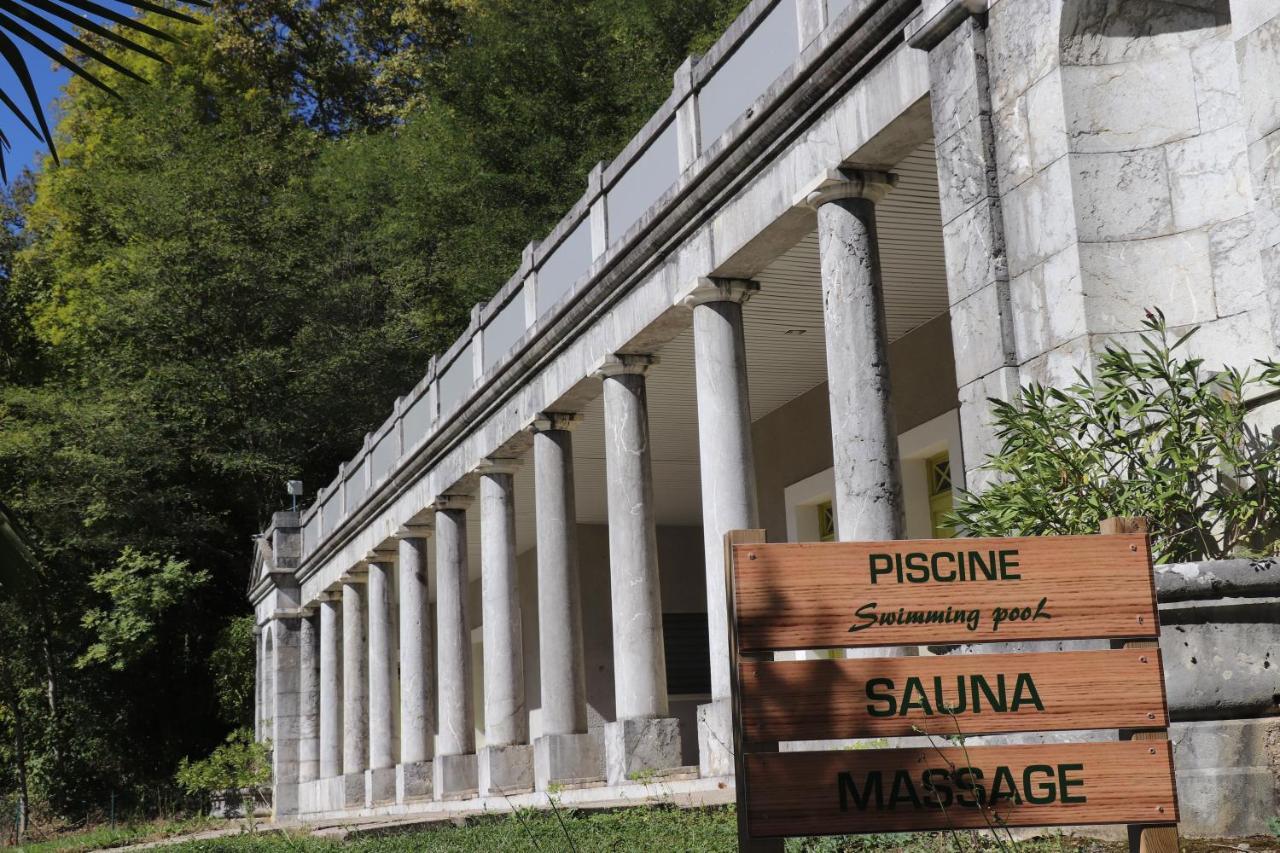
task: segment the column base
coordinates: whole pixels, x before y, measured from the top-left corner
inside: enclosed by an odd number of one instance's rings
[[[644,780],[647,776],[682,766],[679,721],[675,718],[640,718],[622,720],[604,725],[604,736],[607,783],[613,786]]]
[[[395,799],[398,804],[417,799],[431,799],[433,790],[433,761],[425,761],[397,765],[395,769],[396,776],[395,783]]]
[[[397,770],[393,767],[386,768],[370,769],[365,771],[365,802],[366,808],[395,801],[397,788]]]
[[[533,748],[527,744],[514,744],[501,746],[485,747],[479,752],[478,769],[479,792],[481,796],[521,793],[532,791],[534,787],[533,758]]]
[[[274,818],[278,819],[284,817],[296,817],[299,813],[299,785],[295,783],[275,784],[272,791],[272,806]]]
[[[534,745],[534,774],[536,789],[543,792],[552,784],[582,785],[605,781],[605,769],[603,739],[600,729],[585,733],[549,734],[538,738]]]
[[[433,795],[438,800],[466,799],[477,795],[478,790],[478,779],[477,756],[473,753],[458,755],[437,755],[433,761]]]
[[[697,721],[699,756],[699,775],[704,778],[735,775],[733,747],[733,725],[731,701],[726,698],[698,706]]]
[[[366,784],[365,771],[354,772],[342,775],[342,807],[346,809],[364,808],[366,804]]]

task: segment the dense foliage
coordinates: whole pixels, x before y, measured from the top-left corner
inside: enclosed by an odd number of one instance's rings
[[[1145,516],[1150,524],[1154,557],[1161,563],[1272,553],[1280,536],[1280,440],[1251,422],[1245,400],[1268,397],[1280,387],[1280,365],[1262,365],[1255,371],[1206,371],[1202,360],[1180,354],[1195,329],[1172,341],[1162,314],[1149,313],[1138,353],[1111,344],[1098,361],[1094,377],[1062,390],[1031,384],[1012,402],[993,401],[1001,450],[986,463],[996,482],[957,504],[954,521],[974,536],[1079,534],[1097,533],[1102,519],[1118,516]]]
[[[27,532],[39,564],[25,589],[0,589],[0,798],[25,789],[43,811],[79,816],[105,808],[114,791],[123,809],[164,807],[181,758],[208,755],[232,727],[249,723],[253,656],[245,595],[253,535],[285,500],[283,480],[299,477],[313,488],[328,479],[465,323],[471,304],[495,290],[515,267],[524,243],[542,236],[582,190],[590,165],[615,153],[669,91],[673,68],[721,32],[743,0],[579,0],[551,3],[481,0],[220,0],[195,28],[152,15],[145,23],[182,41],[162,46],[167,65],[132,56],[109,42],[93,43],[145,83],[89,62],[121,98],[74,79],[66,89],[55,134],[62,164],[13,183],[0,206],[0,495]]]

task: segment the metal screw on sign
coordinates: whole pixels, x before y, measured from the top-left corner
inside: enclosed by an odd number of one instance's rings
[[[1154,748],[1149,748],[1149,754],[1156,754],[1156,749]]]
[[[1145,663],[1149,662],[1147,656],[1140,656],[1140,662]]]
[[[1131,552],[1136,552],[1138,549],[1136,545],[1130,544],[1129,548]]]
[[[1157,806],[1156,811],[1162,814],[1165,810],[1164,806]]]
[[[757,557],[756,553],[752,552],[748,554],[748,559],[752,560],[756,560],[758,558]]]
[[[1143,616],[1138,616],[1136,621],[1140,624],[1144,623],[1145,620]]]
[[[1147,714],[1147,718],[1151,720],[1154,720],[1156,716],[1153,712],[1148,712]]]

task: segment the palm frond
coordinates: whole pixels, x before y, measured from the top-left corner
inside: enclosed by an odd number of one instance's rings
[[[144,23],[133,16],[141,12],[151,12],[177,21],[198,24],[199,20],[183,11],[143,0],[116,3],[116,7],[92,0],[0,0],[0,60],[9,65],[18,81],[34,119],[34,123],[9,93],[0,90],[0,103],[17,117],[26,128],[46,145],[54,162],[59,163],[57,151],[26,59],[14,39],[23,41],[69,71],[112,96],[118,94],[83,63],[68,55],[68,50],[133,79],[146,82],[141,76],[85,41],[76,32],[90,33],[138,55],[160,62],[165,61],[162,55],[122,33],[130,31],[171,43],[177,41],[173,36]],[[10,149],[10,140],[0,131],[0,180],[8,181],[4,154]],[[209,0],[186,0],[191,5],[208,8]]]

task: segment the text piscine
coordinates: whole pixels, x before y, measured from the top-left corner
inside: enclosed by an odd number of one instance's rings
[[[872,585],[891,584],[1004,582],[1021,580],[1021,575],[1014,571],[1019,566],[1017,549],[919,552],[870,553],[868,557],[869,580]],[[982,609],[953,607],[924,609],[901,608],[881,612],[873,600],[855,609],[856,622],[848,628],[851,633],[879,626],[921,624],[963,624],[968,631],[976,631],[982,623]],[[989,609],[992,632],[997,632],[1003,623],[1033,621],[1052,618],[1046,609],[1047,599],[1042,597],[1037,603],[1004,602]]]

